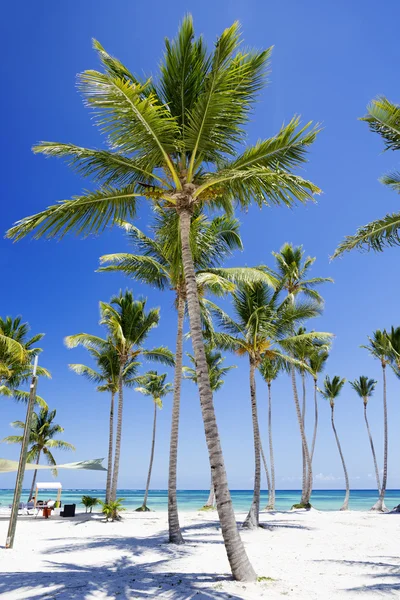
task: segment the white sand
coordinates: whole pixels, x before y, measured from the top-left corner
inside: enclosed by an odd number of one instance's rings
[[[167,513],[125,513],[122,522],[104,524],[100,515],[79,515],[74,519],[21,518],[18,523],[16,543],[13,550],[0,549],[0,597],[8,600],[21,599],[59,600],[74,599],[91,600],[159,598],[173,600],[200,599],[276,599],[285,596],[298,600],[317,600],[400,597],[400,545],[399,537],[400,515],[380,515],[359,512],[333,513],[295,511],[291,512],[262,513],[262,521],[269,527],[255,532],[242,532],[246,548],[258,575],[273,579],[253,584],[232,582],[219,528],[213,513],[181,513],[181,522],[187,544],[179,547],[166,544]],[[7,519],[0,516],[0,545],[4,544],[7,528]]]

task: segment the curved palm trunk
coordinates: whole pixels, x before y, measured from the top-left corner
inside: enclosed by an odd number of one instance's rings
[[[265,510],[270,510],[271,494],[271,480],[267,462],[263,448],[261,441],[260,442],[260,448],[261,456],[267,480],[268,494],[268,501]]]
[[[108,464],[106,486],[106,495],[105,500],[107,504],[110,500],[111,493],[112,471],[112,465],[113,443],[114,417],[114,408],[115,392],[112,392],[111,395],[110,409],[109,424],[109,435],[108,458]]]
[[[380,495],[381,491],[381,488],[379,472],[376,456],[375,450],[371,433],[367,416],[367,404],[368,403],[364,402],[364,417],[367,429],[370,445],[373,457],[375,470],[376,479],[378,492]]]
[[[184,269],[192,343],[195,357],[198,386],[206,439],[218,512],[221,525],[221,529],[228,558],[234,579],[242,581],[256,581],[256,574],[248,558],[238,531],[229,490],[223,456],[215,414],[202,333],[200,308],[193,259],[190,246],[190,226],[191,216],[189,210],[180,210],[180,227],[182,250],[182,257]]]
[[[269,501],[269,509],[274,511],[275,507],[275,497],[276,493],[275,486],[275,474],[274,455],[273,448],[272,425],[272,404],[271,383],[268,383],[268,423],[269,445],[270,458],[271,480],[271,495]]]
[[[293,366],[291,366],[291,378],[296,411],[300,432],[302,442],[302,446],[304,450],[306,462],[308,467],[308,475],[309,481],[312,481],[312,466],[305,432],[298,394],[296,382],[295,370]],[[307,486],[306,483],[305,473],[303,469],[302,493],[301,504],[306,505],[310,503],[311,491],[310,486]]]
[[[302,444],[302,468],[303,474],[302,479],[304,487],[302,491],[302,498],[306,497],[309,486],[309,482],[307,469],[307,465],[304,448]],[[303,426],[305,430],[306,401],[306,394],[305,375],[303,371],[301,372],[302,386],[302,416]]]
[[[142,511],[148,511],[147,503],[152,471],[154,456],[155,443],[156,433],[157,411],[157,405],[154,401],[154,417],[153,422],[152,441],[150,459],[148,474],[144,498],[142,506],[137,510]]]
[[[183,329],[185,302],[181,295],[178,295],[178,318],[175,361],[174,384],[170,445],[169,467],[168,488],[168,507],[169,543],[182,544],[184,541],[180,528],[177,504],[177,465],[178,443],[180,403],[182,372],[183,340]]]
[[[387,479],[387,471],[388,449],[388,431],[387,408],[387,402],[386,379],[386,366],[382,364],[383,378],[383,397],[384,419],[384,460],[383,469],[382,484],[378,501],[375,504],[371,509],[374,510],[384,512],[387,510],[385,506],[384,501],[386,491]]]
[[[344,472],[346,489],[345,497],[343,505],[340,510],[345,511],[343,510],[348,510],[349,497],[350,493],[349,484],[349,480],[346,465],[337,433],[334,422],[334,406],[331,402],[331,422],[335,437],[340,456],[342,463]]]
[[[257,409],[255,374],[255,363],[250,359],[250,389],[252,416],[254,446],[255,468],[253,498],[249,512],[243,524],[243,527],[251,529],[256,529],[259,525],[260,493],[261,481],[261,448],[259,428]]]
[[[35,469],[31,486],[30,493],[28,498],[30,501],[33,497],[34,489],[36,481],[37,475],[37,469]],[[36,461],[36,465],[40,464],[39,463],[41,451],[39,449],[38,455]]]
[[[116,499],[118,481],[121,446],[122,431],[123,409],[123,381],[122,377],[123,371],[123,365],[125,361],[122,361],[120,369],[119,381],[118,385],[119,389],[118,394],[118,410],[117,421],[116,438],[115,451],[113,472],[110,499],[111,501],[115,501]]]
[[[316,440],[318,424],[318,412],[317,391],[317,379],[314,379],[314,407],[315,411],[314,424],[314,428],[312,442],[311,451],[311,455],[310,457],[312,462],[314,454]]]

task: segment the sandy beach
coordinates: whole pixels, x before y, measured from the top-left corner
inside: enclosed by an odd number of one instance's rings
[[[313,511],[262,513],[261,520],[265,528],[255,532],[242,532],[247,551],[259,577],[265,579],[255,584],[243,584],[232,581],[216,514],[196,512],[181,514],[181,520],[187,544],[177,547],[167,545],[167,513],[125,513],[122,522],[104,523],[100,514],[87,515],[80,513],[73,519],[54,518],[50,519],[23,517],[19,519],[16,542],[13,550],[3,550],[8,518],[1,516],[0,524],[1,551],[0,596],[8,600],[21,599],[59,600],[76,599],[93,600],[159,598],[174,600],[199,599],[276,599],[285,596],[303,600],[391,596],[400,598],[400,556],[398,546],[399,514],[380,515],[363,512],[321,512]],[[237,514],[239,523],[245,515]]]

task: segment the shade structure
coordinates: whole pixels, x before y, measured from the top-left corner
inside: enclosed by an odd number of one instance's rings
[[[57,489],[62,489],[62,484],[58,482],[39,482],[36,484],[36,488],[37,490],[42,489],[48,490]]]
[[[27,463],[26,464],[25,470],[51,470],[55,468],[60,469],[81,469],[88,470],[107,471],[107,469],[101,464],[104,458],[98,458],[100,459],[95,459],[84,461],[70,463],[53,466],[47,465],[39,465]],[[14,461],[0,458],[0,472],[12,472],[18,470],[18,461]]]

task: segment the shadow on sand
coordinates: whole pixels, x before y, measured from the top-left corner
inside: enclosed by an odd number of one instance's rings
[[[356,587],[348,588],[346,592],[358,592],[361,594],[371,594],[373,598],[379,595],[393,595],[399,598],[400,586],[400,557],[388,557],[378,556],[366,561],[346,560],[323,560],[315,562],[327,562],[334,563],[356,568],[359,573],[361,567],[369,570],[368,576],[371,578],[371,583]],[[386,580],[391,579],[391,581]]]

